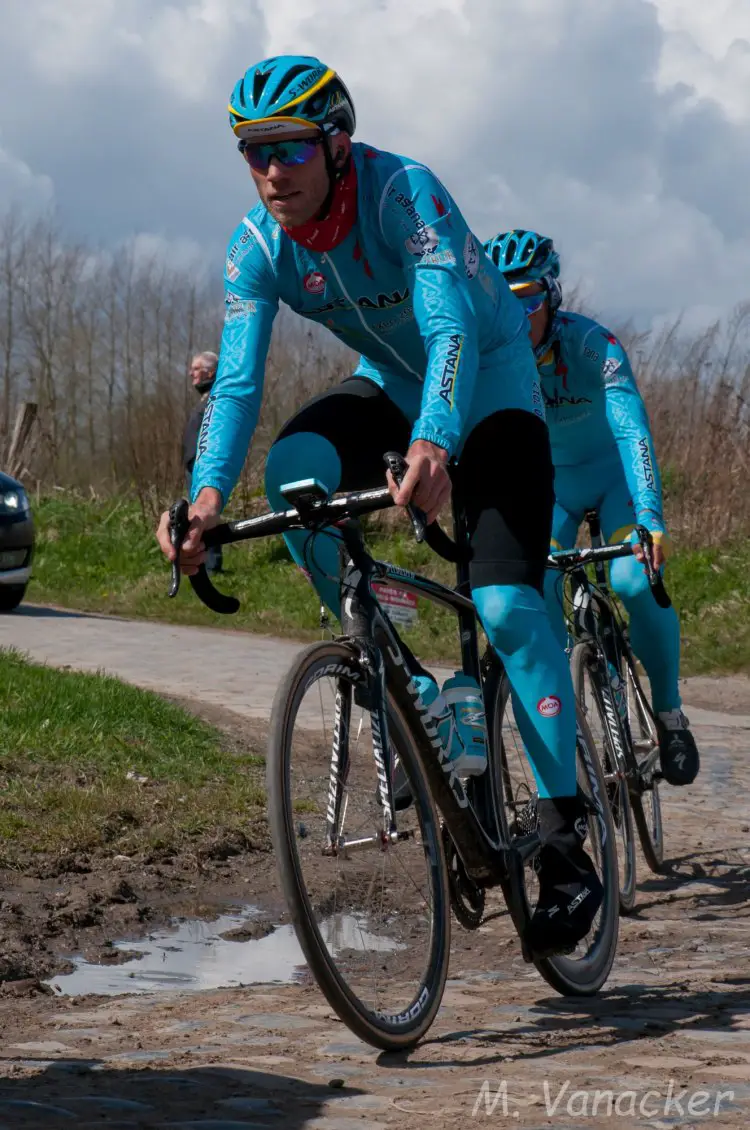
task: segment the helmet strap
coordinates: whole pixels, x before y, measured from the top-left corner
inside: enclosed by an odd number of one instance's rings
[[[325,219],[330,211],[337,182],[348,172],[351,161],[351,153],[340,168],[335,165],[332,149],[332,145],[334,134],[339,131],[325,132],[322,145],[329,183],[329,189],[322,207],[318,215],[318,219]]]
[[[544,334],[534,351],[538,360],[548,351],[551,338],[553,338],[557,321],[557,312],[562,302],[562,293],[559,283],[551,276],[545,275],[539,281],[543,287],[547,298],[548,308],[548,316]]]

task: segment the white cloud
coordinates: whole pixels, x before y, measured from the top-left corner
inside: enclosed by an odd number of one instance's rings
[[[50,178],[36,173],[24,162],[0,146],[0,211],[19,205],[31,213],[49,210],[54,205],[54,187]]]
[[[750,4],[745,0],[711,0],[705,3],[700,0],[652,0],[657,10],[660,24],[667,34],[660,60],[659,79],[663,89],[682,81],[693,87],[697,96],[715,99],[734,120],[740,121],[750,119]]]
[[[553,235],[563,254],[567,282],[582,279],[599,310],[649,320],[671,310],[730,308],[741,297],[750,249],[750,6],[747,0],[419,0],[262,0],[242,5],[226,0],[12,0],[0,47],[0,122],[6,151],[0,151],[0,203],[7,180],[57,194],[61,216],[76,232],[115,245],[140,232],[157,233],[141,240],[180,241],[212,249],[223,243],[253,194],[226,124],[226,101],[235,81],[250,63],[279,52],[318,53],[341,72],[356,101],[359,139],[423,160],[442,178],[481,237],[508,226],[535,226]]]

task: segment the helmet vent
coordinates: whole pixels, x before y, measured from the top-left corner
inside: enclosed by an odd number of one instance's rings
[[[282,78],[270,99],[270,103],[275,103],[279,98],[288,88],[296,78],[303,74],[309,73],[311,68],[307,65],[303,64],[299,64],[292,67]]]
[[[262,96],[270,76],[269,72],[264,73],[256,69],[253,82],[253,104],[257,106]],[[244,79],[243,86],[244,88]]]

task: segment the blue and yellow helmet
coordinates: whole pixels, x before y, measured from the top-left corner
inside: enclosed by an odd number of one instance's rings
[[[544,288],[551,312],[555,313],[562,303],[562,293],[558,278],[560,271],[560,261],[551,239],[535,232],[522,229],[515,229],[498,235],[484,243],[484,250],[505,276],[511,289],[517,290],[531,283],[540,283]]]
[[[560,271],[559,257],[551,239],[535,232],[521,229],[514,230],[499,234],[484,244],[484,249],[495,264],[506,276],[510,284],[535,281],[542,281],[545,277],[558,278]]]
[[[284,131],[287,135],[316,128],[327,134],[339,128],[352,136],[356,125],[355,111],[349,92],[336,73],[315,57],[285,55],[266,59],[249,68],[234,88],[228,108],[230,123],[235,134],[240,140],[258,140],[272,138],[274,134]]]

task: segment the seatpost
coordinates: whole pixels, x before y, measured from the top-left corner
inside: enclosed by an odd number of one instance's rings
[[[592,546],[604,546],[604,541],[601,530],[600,516],[597,510],[588,510],[584,517],[588,526],[591,544]],[[594,570],[597,583],[600,587],[606,586],[606,572],[604,562],[598,561],[594,561]]]
[[[459,638],[462,667],[464,672],[480,682],[480,667],[475,616],[474,613],[461,610],[458,614]],[[457,545],[464,546],[468,544],[468,532],[465,511],[453,490],[451,497],[453,536]],[[462,595],[471,598],[469,558],[456,562],[456,590]]]

